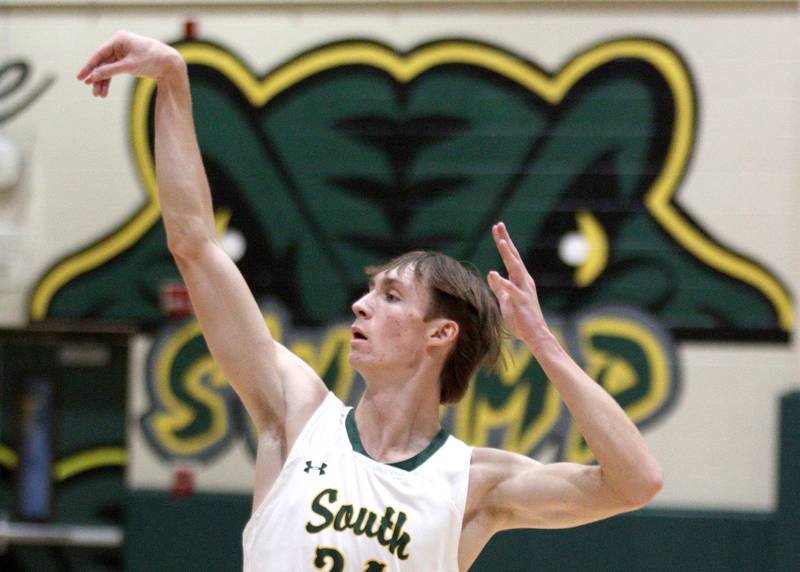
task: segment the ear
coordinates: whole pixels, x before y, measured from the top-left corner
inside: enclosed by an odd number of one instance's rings
[[[445,346],[455,343],[459,332],[459,327],[457,322],[453,320],[444,318],[438,318],[430,322],[430,326],[428,338],[429,344],[433,346]]]

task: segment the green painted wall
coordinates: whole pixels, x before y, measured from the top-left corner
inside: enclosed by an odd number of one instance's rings
[[[800,569],[800,390],[784,396],[781,401],[781,423],[778,498],[778,508],[775,516],[777,572],[793,572]]]
[[[674,572],[771,572],[775,570],[774,523],[771,514],[642,510],[637,513],[574,529],[555,531],[518,530],[499,534],[489,544],[471,570],[475,572],[573,572],[623,571]],[[250,499],[246,496],[196,495],[190,500],[172,500],[166,493],[140,492],[132,495],[129,510],[127,568],[130,572],[201,570],[210,572],[241,571],[241,532],[248,516]]]
[[[796,570],[800,558],[800,397],[800,392],[785,396],[782,401],[779,507],[775,513],[664,510],[646,509],[580,528],[552,531],[519,530],[499,534],[490,543],[472,568],[473,572],[501,571],[506,572],[613,572],[618,571],[679,572],[787,572]],[[173,499],[166,492],[131,492],[128,507],[126,563],[129,572],[201,570],[209,572],[241,571],[241,533],[250,511],[250,495],[198,494],[188,499]]]

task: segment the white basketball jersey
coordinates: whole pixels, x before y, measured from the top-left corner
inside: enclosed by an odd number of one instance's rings
[[[458,572],[458,548],[467,493],[472,448],[443,431],[418,455],[401,463],[383,464],[371,459],[364,450],[356,426],[352,408],[347,407],[331,392],[302,430],[270,492],[253,514],[243,533],[244,572],[294,572],[323,570],[327,572],[452,572]]]

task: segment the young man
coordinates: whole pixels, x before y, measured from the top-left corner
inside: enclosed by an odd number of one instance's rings
[[[100,97],[106,97],[112,76],[123,73],[157,79],[155,154],[160,201],[169,246],[187,286],[210,351],[243,402],[258,429],[254,513],[244,533],[245,570],[466,571],[495,532],[513,528],[555,528],[575,526],[641,507],[661,489],[661,470],[638,431],[614,400],[565,353],[548,329],[539,306],[535,285],[502,222],[491,229],[509,278],[490,272],[487,284],[453,260],[435,253],[413,253],[372,270],[369,292],[355,302],[350,362],[363,378],[367,387],[355,411],[343,406],[308,365],[272,339],[256,303],[238,269],[216,242],[211,198],[194,131],[187,68],[177,51],[153,40],[120,31],[98,50],[77,75]],[[479,362],[497,358],[500,338],[499,308],[507,328],[528,347],[562,397],[600,464],[592,467],[568,463],[541,464],[529,458],[501,450],[469,447],[440,430],[439,403],[458,400]]]

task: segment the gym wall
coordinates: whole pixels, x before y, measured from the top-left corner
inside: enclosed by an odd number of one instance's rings
[[[796,2],[268,3],[12,2],[0,5],[0,327],[16,332],[32,328],[126,332],[127,345],[126,453],[73,478],[123,466],[129,495],[126,558],[130,569],[146,569],[147,543],[165,542],[159,528],[143,526],[160,517],[172,527],[202,513],[228,522],[187,521],[186,535],[164,545],[160,570],[177,569],[188,552],[215,569],[236,569],[238,553],[218,562],[191,544],[208,538],[236,551],[252,488],[254,436],[244,413],[207,351],[166,248],[156,206],[152,153],[153,83],[116,77],[107,100],[98,100],[74,77],[91,52],[119,28],[174,43],[190,64],[198,135],[215,197],[215,213],[222,243],[240,267],[277,337],[310,362],[336,393],[353,405],[363,385],[347,364],[349,305],[365,284],[361,268],[400,251],[429,246],[471,261],[483,272],[500,267],[487,231],[493,220],[506,220],[538,283],[549,322],[576,359],[615,396],[638,425],[664,468],[665,488],[644,513],[556,536],[504,536],[487,554],[506,554],[522,538],[536,554],[559,542],[591,545],[607,570],[623,569],[625,539],[643,534],[642,555],[675,554],[664,538],[710,540],[718,564],[735,560],[741,568],[704,563],[696,570],[773,570],[788,558],[779,555],[779,399],[799,386],[795,296],[799,284],[797,157],[800,13]],[[519,352],[511,367],[498,374],[480,374],[462,404],[443,413],[445,427],[471,444],[503,447],[544,460],[593,461],[565,409],[535,363]],[[20,458],[13,424],[0,437],[0,476],[10,492]],[[584,561],[559,561],[554,567],[596,570]]]

